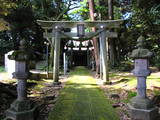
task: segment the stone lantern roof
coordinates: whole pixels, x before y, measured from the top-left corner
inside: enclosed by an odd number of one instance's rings
[[[134,59],[147,59],[153,56],[153,53],[149,51],[149,50],[144,48],[144,46],[145,38],[142,36],[140,36],[137,41],[137,46],[138,48],[132,51],[131,56],[130,57]]]
[[[8,58],[12,60],[21,61],[25,61],[29,60],[29,56],[27,51],[26,50],[27,44],[25,40],[23,38],[20,42],[20,45],[19,50],[14,51],[11,56],[10,54],[8,57]]]

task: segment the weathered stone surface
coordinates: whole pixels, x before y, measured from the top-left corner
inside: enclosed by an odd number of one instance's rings
[[[14,51],[12,55],[8,56],[10,58],[8,59],[19,61],[29,60],[29,56],[28,56],[27,52],[19,50],[15,51]]]
[[[151,53],[148,49],[144,49],[144,37],[140,36],[137,41],[137,43],[138,49],[133,50],[131,57],[134,59],[135,63],[135,67],[133,71],[132,72],[137,78],[137,96],[131,99],[129,105],[128,103],[129,112],[133,120],[158,120],[157,118],[158,114],[158,110],[153,104],[150,99],[147,98],[146,93],[146,80],[147,76],[149,76],[151,72],[150,72],[149,68],[149,64],[148,60],[152,55],[152,51]]]
[[[53,26],[57,26],[58,25],[62,27],[66,26],[65,27],[67,28],[72,27],[76,27],[78,23],[79,24],[83,24],[87,27],[100,27],[102,25],[106,26],[108,28],[119,28],[119,26],[125,21],[123,20],[115,20],[99,21],[81,21],[83,22],[79,21],[51,21],[37,20],[37,23],[43,27],[41,28],[45,28],[52,29]]]
[[[102,25],[100,29],[103,30],[105,30],[99,34],[100,48],[101,46],[100,50],[101,48],[100,52],[101,51],[102,64],[103,68],[102,66],[103,73],[103,76],[104,84],[109,82],[108,72],[107,68],[108,70],[108,65],[106,61],[107,61],[107,56],[106,49],[107,51],[106,44],[106,33],[104,25],[103,27]]]
[[[58,25],[57,27],[56,25],[55,30],[55,36],[54,51],[54,58],[53,65],[54,63],[53,68],[53,78],[54,84],[57,83],[59,83],[59,66],[60,52],[61,35],[60,32],[61,30]]]
[[[135,97],[130,100],[130,104],[135,108],[140,109],[147,109],[145,110],[153,108],[154,106],[152,102],[151,103],[151,99],[150,101],[146,96],[146,98],[142,98],[138,96]]]
[[[128,104],[130,116],[131,116],[132,120],[159,120],[158,116],[159,118],[158,113],[158,108],[155,107],[153,108],[145,110],[147,109],[138,109],[133,107],[132,105]]]
[[[12,54],[8,56],[9,59],[19,61],[28,61],[30,57],[29,52],[27,50],[27,44],[26,40],[22,39],[20,42],[19,50],[15,50]]]
[[[6,119],[12,118],[10,119],[15,120],[34,120],[34,118],[36,106],[32,106],[34,105],[28,100],[27,99],[27,89],[26,87],[27,81],[26,81],[29,75],[28,66],[27,67],[27,62],[29,59],[29,55],[27,53],[26,46],[26,42],[25,40],[21,40],[19,50],[13,52],[9,57],[11,60],[15,60],[15,72],[13,73],[13,77],[17,79],[18,82],[17,87],[17,100],[16,100],[12,103],[10,108],[6,111]]]
[[[26,111],[32,109],[32,105],[33,106],[31,102],[32,101],[26,100],[15,100],[11,105],[10,109],[14,111],[19,112]]]
[[[149,64],[147,59],[135,59],[134,64],[135,62],[134,66],[135,66],[133,71],[131,72],[136,76],[140,76],[138,77],[142,76],[146,76],[150,75],[151,71],[149,69]]]
[[[143,59],[152,57],[152,55],[154,54],[147,49],[142,48],[144,47],[144,43],[145,39],[143,36],[140,36],[137,41],[137,45],[138,49],[133,50],[132,55],[131,53],[131,58],[136,59],[138,58],[139,60],[140,58]]]
[[[67,69],[68,65],[68,63],[66,53],[64,51],[63,56],[63,65],[64,71],[64,75],[66,75],[67,71],[68,67]]]
[[[18,112],[11,109],[8,109],[6,112],[6,117],[7,115],[6,120],[10,118],[12,120],[35,120],[36,119],[37,111],[36,112],[37,106],[36,106],[34,107],[33,108],[29,110],[23,111]]]

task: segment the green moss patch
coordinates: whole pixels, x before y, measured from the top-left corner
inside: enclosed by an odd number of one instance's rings
[[[53,109],[50,113],[49,116],[49,120],[119,120],[119,118],[116,112],[112,107],[109,100],[107,100],[107,99],[103,92],[96,84],[96,80],[92,77],[90,75],[88,70],[82,67],[78,67],[73,71],[75,72],[71,72],[70,76],[68,79],[68,81],[65,87],[60,93],[59,97]]]

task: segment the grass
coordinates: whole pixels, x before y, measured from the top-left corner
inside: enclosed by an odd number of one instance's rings
[[[129,100],[133,97],[136,96],[137,91],[136,90],[137,83],[137,79],[136,77],[131,74],[133,73],[123,72],[112,72],[114,73],[110,73],[110,80],[113,84],[112,85],[108,85],[107,88],[108,88],[107,91],[109,94],[113,92],[114,93],[121,94],[124,92],[128,93],[127,94],[127,96],[124,96],[122,95],[122,101],[126,103],[130,101]],[[152,73],[149,77],[148,75],[146,82],[147,80],[147,94],[149,95],[153,94],[151,95],[160,95],[159,88],[160,90],[160,73]],[[153,87],[156,86],[155,88]],[[157,86],[157,90],[156,88]]]
[[[103,92],[96,84],[96,80],[90,76],[89,71],[86,69],[82,67],[78,67],[72,72],[71,73],[67,83],[65,87],[60,93],[60,95],[53,109],[50,113],[49,116],[49,120],[119,120],[119,117],[116,112],[112,107],[110,103],[111,103],[106,97]]]
[[[130,90],[135,88],[137,84],[137,78],[130,73],[124,72],[118,72],[116,73],[110,73],[110,82],[111,80],[113,84],[110,87],[110,88],[115,89],[121,89]],[[154,86],[160,87],[160,74],[158,73],[152,73],[151,75],[147,77],[147,89],[151,89]]]
[[[48,83],[46,84],[52,83],[53,80],[39,79],[41,80],[27,80],[28,88],[31,92],[32,91],[34,92],[29,96],[40,96],[40,94],[38,93],[42,92],[42,88],[43,89],[47,86],[44,84]]]

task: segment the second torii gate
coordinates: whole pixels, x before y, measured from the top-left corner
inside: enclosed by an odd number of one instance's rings
[[[111,37],[109,36],[116,37],[117,35],[118,34],[111,32],[107,32],[107,29],[115,28],[119,28],[120,26],[123,22],[123,20],[116,20],[98,21],[87,21],[83,22],[73,21],[49,21],[37,20],[38,24],[42,26],[42,28],[46,29],[51,29],[53,30],[51,36],[54,37],[54,55],[53,74],[53,80],[55,85],[60,84],[59,79],[59,66],[60,52],[60,48],[61,38],[77,39],[74,37],[78,37],[82,40],[88,40],[95,36],[99,35],[100,47],[102,54],[101,52],[102,57],[103,73],[103,79],[106,83],[107,81],[107,64],[106,59],[107,61],[106,44],[106,37]],[[96,31],[95,33],[91,32],[85,34],[84,27],[95,27],[100,30]],[[76,34],[65,32],[64,33],[64,28],[74,28],[72,27],[77,27],[78,30]]]

